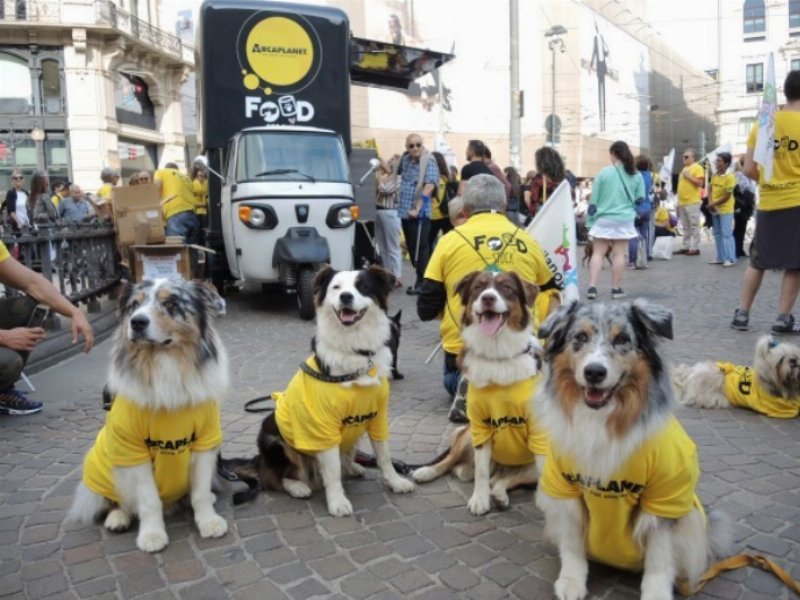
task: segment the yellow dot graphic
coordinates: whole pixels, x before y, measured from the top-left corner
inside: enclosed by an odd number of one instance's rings
[[[250,90],[255,90],[259,85],[259,80],[257,76],[253,74],[247,74],[244,78],[243,82],[245,87]]]
[[[264,93],[264,94],[268,96],[272,94],[272,88],[268,87],[267,87],[263,89]]]
[[[243,76],[248,74],[247,70],[243,69],[242,69],[241,73]]]

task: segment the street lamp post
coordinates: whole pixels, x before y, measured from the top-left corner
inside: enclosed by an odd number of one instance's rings
[[[565,52],[565,45],[561,36],[567,33],[566,28],[560,25],[554,25],[544,33],[545,37],[550,39],[548,46],[552,54],[551,91],[551,115],[549,120],[548,137],[548,141],[552,147],[556,145],[557,126],[555,90],[556,90],[556,49],[560,50],[561,54]]]

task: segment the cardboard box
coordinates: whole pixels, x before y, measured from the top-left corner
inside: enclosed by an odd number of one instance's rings
[[[193,279],[192,263],[199,264],[199,260],[192,260],[193,256],[203,253],[214,253],[210,249],[196,245],[170,244],[155,245],[135,245],[130,247],[130,262],[134,279],[137,283],[145,279],[169,278],[178,276],[188,281]]]
[[[141,245],[162,243],[165,239],[165,234],[161,208],[159,190],[157,184],[142,184],[144,185],[116,187],[113,191],[114,219],[118,237],[118,244],[123,247],[132,244]]]

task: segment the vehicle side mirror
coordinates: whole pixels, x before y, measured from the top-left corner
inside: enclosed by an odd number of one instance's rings
[[[359,181],[359,186],[363,185],[364,182],[381,164],[380,160],[376,158],[372,158],[369,162],[371,168],[363,175]]]

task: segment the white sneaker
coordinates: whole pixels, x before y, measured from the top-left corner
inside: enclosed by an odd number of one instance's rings
[[[737,263],[734,261],[727,261],[722,264],[723,267],[732,267],[736,265]]]
[[[716,259],[715,260],[709,261],[708,264],[711,265],[722,265],[723,263],[723,261]]]

